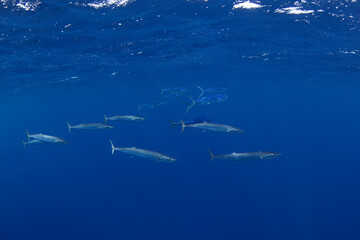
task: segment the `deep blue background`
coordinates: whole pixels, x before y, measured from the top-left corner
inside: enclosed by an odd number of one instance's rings
[[[233,1],[151,1],[137,0],[122,6],[110,5],[97,9],[83,5],[92,1],[65,2],[59,1],[43,2],[27,11],[16,5],[19,1],[6,1],[0,5],[0,127],[0,239],[280,239],[360,239],[360,174],[360,72],[359,3],[346,1],[315,1],[301,4],[303,10],[316,10],[314,14],[291,15],[275,13],[276,9],[294,6],[293,2],[262,1],[263,9],[232,9]],[[190,119],[202,114],[212,114],[214,122],[229,124],[244,129],[244,134],[234,135],[190,129],[170,128],[169,120]],[[102,122],[103,115],[134,114],[148,118],[144,122],[116,124],[115,129],[98,132],[68,131],[66,123]],[[196,85],[207,87],[227,86],[229,101],[208,106],[196,106],[185,116],[187,95],[195,97],[200,93]],[[207,147],[217,154],[236,152],[267,151],[281,152],[283,156],[266,161],[252,161],[233,164],[222,160],[211,162]],[[112,157],[109,138],[119,147],[138,147],[161,152],[179,158],[177,163],[157,163],[116,152]],[[138,104],[150,102],[159,95],[161,87],[186,87],[189,93],[156,108],[137,111]],[[26,129],[33,133],[45,133],[67,139],[70,145],[22,146]]]

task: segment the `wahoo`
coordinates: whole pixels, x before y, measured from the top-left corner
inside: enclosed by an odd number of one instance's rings
[[[191,98],[191,103],[184,102],[188,107],[186,111],[186,113],[196,104],[205,105],[209,105],[212,103],[224,102],[224,101],[228,100],[228,95],[226,94],[218,94],[214,95],[211,95],[200,98],[195,100],[191,97],[189,96],[190,100]]]
[[[179,96],[183,94],[187,91],[185,88],[181,87],[174,87],[172,88],[162,88],[161,91],[160,95],[166,95],[171,96],[169,95],[175,96]]]
[[[263,151],[244,153],[236,153],[234,152],[230,154],[220,155],[215,155],[208,149],[209,152],[211,157],[211,161],[216,158],[219,159],[223,159],[233,161],[253,160],[254,159],[270,159],[281,155],[281,153],[269,152],[261,152]]]
[[[139,112],[142,108],[153,108],[157,106],[163,105],[167,103],[164,99],[158,99],[156,100],[152,103],[139,104],[138,109]]]
[[[183,121],[181,121],[182,127],[182,133],[186,127],[198,128],[201,129],[205,130],[221,132],[234,133],[242,133],[245,131],[243,130],[232,126],[221,124],[211,123],[203,122],[205,123],[200,123],[190,124],[186,125]]]
[[[226,89],[228,88],[222,87],[216,88],[212,88],[204,89],[199,86],[196,87],[201,91],[201,92],[199,96],[200,97],[205,94],[210,94],[208,93],[215,94],[222,93],[228,90]]]
[[[133,116],[131,115],[127,115],[121,116],[117,115],[112,117],[107,117],[104,113],[105,124],[108,120],[111,121],[123,121],[121,122],[128,121],[141,121],[146,119],[142,117]]]
[[[59,144],[68,144],[69,142],[63,139],[56,137],[48,135],[42,134],[43,133],[37,134],[28,134],[30,133],[26,130],[27,135],[28,139],[28,142],[32,142],[31,141],[30,139],[32,138],[36,140],[48,143]],[[40,142],[35,141],[31,143],[33,144],[38,143]]]
[[[28,140],[28,142],[23,141],[23,146],[25,149],[26,145],[38,145],[49,144],[49,142],[45,142],[37,139],[32,139],[34,140]]]
[[[114,128],[114,126],[112,126],[100,123],[85,123],[77,125],[71,126],[67,120],[67,123],[69,131],[70,132],[72,128],[76,129],[85,130],[98,130]]]
[[[112,154],[114,154],[114,151],[119,151],[130,155],[148,159],[153,160],[154,160],[157,162],[175,162],[178,160],[164,154],[152,151],[141,149],[135,147],[127,148],[118,148],[114,146],[111,140],[110,141],[112,149]]]
[[[173,88],[165,88],[161,89],[161,93],[159,99],[162,101],[167,101],[173,98],[178,97],[184,94],[184,93],[188,91],[185,88],[181,87],[177,87]]]
[[[198,123],[208,122],[212,121],[212,117],[209,115],[203,115],[199,116],[191,120],[185,121],[184,122],[185,125],[188,125]],[[174,122],[170,120],[168,121],[172,123],[172,124],[171,128],[172,127],[176,126],[181,125],[181,122]]]

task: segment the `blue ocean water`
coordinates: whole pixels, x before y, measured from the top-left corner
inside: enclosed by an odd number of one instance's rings
[[[285,1],[263,0],[259,1],[135,0],[81,0],[77,1],[1,0],[0,5],[0,125],[0,240],[25,239],[293,239],[360,239],[360,177],[359,173],[360,131],[360,6],[357,0],[324,1],[320,0]],[[171,127],[170,121],[189,120],[202,115],[210,115],[213,123],[226,124],[244,129],[244,133],[232,134],[187,128],[181,134],[181,126]],[[103,115],[131,115],[146,117],[144,121],[133,123],[112,123],[116,128],[99,131],[68,131],[66,120],[73,124],[103,122]],[[160,152],[176,158],[176,163],[162,163],[117,152],[111,154],[110,138],[119,147],[136,147]],[[218,159],[211,162],[208,148],[216,154],[222,154],[264,151],[279,152],[281,156],[272,159],[235,162]],[[201,94],[197,86],[205,88],[225,87],[228,100],[207,105],[196,104],[185,114],[190,96],[196,99]],[[33,134],[42,133],[63,138],[71,143],[66,145],[27,145],[24,149],[22,141],[27,141],[26,129]],[[161,88],[183,87],[188,92],[168,99],[161,105],[138,110],[139,104],[154,104],[161,96]]]

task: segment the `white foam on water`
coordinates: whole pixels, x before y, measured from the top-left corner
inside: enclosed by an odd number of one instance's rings
[[[18,0],[20,1],[8,0],[0,0],[0,2],[3,6],[4,8],[8,8],[9,6],[13,6],[17,8],[18,9],[28,11],[35,11],[37,8],[42,2],[38,1],[39,0],[32,1]]]
[[[84,4],[82,5],[87,6],[97,9],[105,7],[124,7],[130,2],[135,1],[133,0],[106,0],[102,1],[95,1],[91,3]]]
[[[298,15],[301,14],[310,14],[314,13],[314,10],[305,10],[300,7],[289,7],[285,8],[277,9],[276,8],[275,13],[282,13]]]
[[[246,2],[235,2],[233,6],[233,9],[240,9],[238,8],[247,9],[251,9],[262,8],[263,6],[261,4],[255,3],[248,1],[244,1]]]

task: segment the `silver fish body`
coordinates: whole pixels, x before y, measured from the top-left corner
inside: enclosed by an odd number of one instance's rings
[[[28,138],[28,142],[32,142],[31,141],[30,139],[32,138],[36,140],[48,143],[59,144],[68,144],[69,142],[63,139],[53,136],[42,134],[43,133],[37,134],[29,134],[26,130]],[[33,144],[37,144],[40,142],[35,141],[31,143]]]
[[[222,155],[215,155],[209,150],[208,150],[210,154],[211,158],[211,161],[216,158],[219,159],[223,159],[233,161],[251,160],[258,159],[270,159],[281,155],[281,153],[269,152],[264,152],[260,151],[256,152],[240,153],[234,153]]]
[[[220,94],[216,94],[202,97],[195,100],[191,97],[189,96],[191,103],[184,103],[189,106],[188,107],[186,111],[187,114],[191,108],[196,104],[203,105],[209,105],[213,103],[217,103],[227,101],[228,99],[228,95],[219,93]]]
[[[88,131],[94,130],[98,130],[114,128],[114,126],[106,125],[108,124],[98,123],[85,123],[71,126],[69,123],[70,122],[67,122],[68,128],[70,133],[71,129],[90,130]]]
[[[200,97],[206,94],[214,94],[223,93],[228,90],[226,89],[228,88],[223,87],[213,88],[204,89],[199,86],[197,86],[198,90],[199,88],[201,92],[199,96]]]
[[[139,104],[138,107],[138,111],[139,111],[143,108],[153,108],[158,106],[163,105],[167,103],[166,99],[157,99],[151,103]]]
[[[28,142],[23,141],[23,147],[25,148],[26,145],[40,145],[49,144],[49,142],[45,142],[37,139],[34,139],[30,140],[26,141]]]
[[[119,151],[130,155],[148,159],[153,160],[157,162],[175,162],[178,160],[174,158],[164,154],[152,151],[141,149],[135,147],[127,148],[118,148],[114,146],[111,140],[110,141],[112,149],[112,154],[114,154],[114,151]]]
[[[142,121],[146,119],[145,118],[131,115],[125,115],[121,116],[117,115],[112,117],[107,117],[105,114],[104,116],[105,122],[110,121],[128,122],[138,121]]]
[[[195,100],[194,99],[195,103],[202,105],[209,105],[213,103],[223,102],[228,100],[228,95],[226,94],[215,94],[213,95],[205,96]]]
[[[170,95],[175,96],[180,96],[180,95],[185,93],[187,90],[185,88],[181,87],[174,87],[172,88],[162,88],[161,91],[160,95],[165,96],[163,95],[172,96]]]
[[[244,131],[244,130],[231,126],[222,124],[210,123],[206,122],[200,123],[190,124],[186,125],[183,121],[181,121],[182,125],[182,133],[186,127],[189,127],[202,129],[212,131],[222,132],[233,133],[243,133]]]

